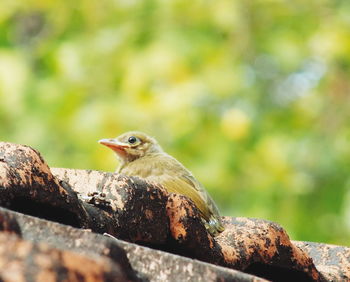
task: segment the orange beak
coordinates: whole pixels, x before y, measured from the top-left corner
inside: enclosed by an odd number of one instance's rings
[[[125,156],[125,148],[130,147],[124,143],[122,143],[118,141],[115,139],[102,139],[98,141],[98,143],[106,146],[111,149],[119,155],[123,156],[124,154]]]

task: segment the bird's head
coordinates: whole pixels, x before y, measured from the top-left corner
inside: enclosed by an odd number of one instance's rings
[[[149,154],[163,152],[160,146],[155,139],[141,132],[132,131],[123,134],[115,138],[109,139],[105,139],[99,140],[99,143],[108,147],[112,149],[117,155],[121,161],[125,163],[133,161]]]

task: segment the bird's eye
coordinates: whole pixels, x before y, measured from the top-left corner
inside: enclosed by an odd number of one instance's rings
[[[137,137],[133,136],[132,136],[128,138],[128,143],[133,144],[135,144],[137,141],[138,140]]]

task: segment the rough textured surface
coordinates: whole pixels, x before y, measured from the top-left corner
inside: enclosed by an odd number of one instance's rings
[[[267,281],[267,280],[235,270],[218,266],[176,255],[156,250],[152,250],[138,245],[125,242],[118,242],[128,253],[131,264],[137,269],[142,269],[147,271],[147,274],[150,280],[161,281],[204,281],[202,282],[211,281],[243,281],[241,282],[250,281]]]
[[[255,273],[266,273],[265,277],[275,280],[284,275],[284,269],[294,269],[287,275],[291,278],[294,277],[294,280],[306,280],[310,279],[315,280],[323,280],[322,276],[316,269],[312,259],[301,249],[293,245],[284,229],[277,224],[266,220],[243,218],[230,218],[226,217],[223,222],[227,229],[222,233],[216,239],[222,248],[226,263],[233,264],[236,268]],[[275,266],[275,272],[268,273],[268,270]]]
[[[208,262],[220,265],[225,265],[223,254],[221,250],[221,247],[211,235],[207,232],[205,227],[203,226],[199,212],[192,202],[182,195],[172,194],[169,196],[166,208],[170,224],[170,230],[172,237],[176,243],[173,250],[170,251],[190,257],[193,257]]]
[[[77,197],[76,193],[69,187],[63,188],[58,181],[52,174],[49,168],[37,151],[27,146],[17,145],[9,143],[0,142],[0,205],[26,213],[36,215],[45,218],[55,218],[55,221],[62,222],[66,222],[69,220],[68,224],[78,227],[86,227],[84,224],[87,214]]]
[[[277,280],[287,275],[306,280],[322,280],[322,275],[320,275],[313,263],[312,259],[301,250],[293,245],[285,231],[277,224],[263,220],[226,218],[224,222],[226,230],[214,239],[207,231],[200,220],[199,212],[190,200],[183,196],[170,193],[167,198],[166,207],[171,238],[164,242],[158,241],[157,248],[185,256],[202,260],[211,263],[249,272],[253,274],[257,273],[261,276]],[[100,185],[108,174],[97,172],[88,172],[80,170],[58,169],[53,169],[53,173],[59,178],[67,182],[77,191],[82,194],[86,194],[92,191],[90,187],[97,184],[99,191],[108,194],[109,188]],[[83,175],[84,185],[79,182],[79,175]]]
[[[38,152],[26,146],[0,142],[0,205],[24,213],[81,228],[88,228],[96,232],[102,233],[106,232],[120,238],[135,242],[139,241],[158,244],[165,241],[168,236],[169,229],[167,224],[166,213],[164,207],[168,198],[165,192],[155,186],[138,179],[134,179],[110,173],[100,173],[96,183],[90,183],[94,186],[84,184],[84,174],[80,176],[81,181],[80,185],[84,185],[85,190],[81,191],[71,189],[78,183],[73,182],[68,184],[64,177],[59,180],[52,175],[51,171]],[[90,204],[81,199],[88,196],[88,192],[99,192],[90,197]],[[102,201],[100,196],[105,194],[107,200]],[[90,176],[85,177],[90,180],[95,179]],[[77,192],[81,193],[78,198]],[[157,221],[152,219],[157,217]],[[84,173],[89,175],[88,171]]]
[[[215,238],[210,235],[204,227],[197,210],[192,201],[181,195],[169,194],[161,187],[155,183],[148,183],[140,179],[116,174],[93,171],[62,169],[50,169],[37,152],[30,147],[0,142],[0,205],[13,210],[75,227],[63,229],[54,225],[49,228],[44,228],[48,221],[39,221],[40,227],[33,228],[33,218],[23,216],[10,212],[0,213],[0,231],[17,234],[32,241],[43,241],[61,249],[73,249],[88,255],[105,255],[119,263],[125,269],[129,269],[128,278],[135,279],[137,271],[131,269],[128,260],[120,247],[137,249],[137,253],[129,250],[128,256],[134,267],[140,264],[145,268],[137,274],[142,280],[153,279],[149,274],[156,275],[152,270],[158,269],[169,278],[174,278],[174,272],[167,273],[163,267],[141,255],[146,248],[142,247],[129,247],[133,244],[123,243],[113,238],[105,238],[87,231],[83,231],[74,228],[83,228],[100,233],[106,232],[118,238],[189,257],[230,268],[229,272],[221,272],[225,269],[206,264],[195,267],[197,277],[201,273],[212,273],[213,280],[229,280],[233,277],[239,281],[252,281],[252,276],[232,276],[238,273],[231,269],[237,269],[276,281],[310,280],[321,281],[328,279],[349,279],[348,255],[340,255],[339,251],[327,249],[332,254],[338,252],[338,262],[343,265],[335,271],[330,265],[335,260],[316,260],[320,266],[317,270],[311,257],[315,254],[306,245],[304,250],[291,242],[287,234],[278,224],[262,220],[243,218],[224,218],[225,231]],[[169,257],[169,263],[163,266],[171,267],[170,261],[180,257],[162,252],[156,253],[146,253],[160,263]],[[191,268],[186,268],[182,260],[176,260],[179,271],[191,277]],[[139,256],[143,258],[146,262],[140,262]],[[76,237],[74,232],[81,232]],[[158,280],[164,276],[156,276]]]
[[[32,243],[21,239],[14,235],[2,232],[0,232],[0,281],[58,281],[62,280],[71,281],[131,281],[120,266],[105,257],[87,257],[68,251],[64,251],[52,248],[46,244],[40,243]]]
[[[190,259],[161,251],[156,250],[99,234],[93,233],[91,231],[74,228],[53,222],[25,215],[1,208],[0,209],[0,215],[7,217],[12,217],[17,223],[25,240],[31,241],[35,243],[42,242],[59,249],[73,251],[87,257],[96,256],[104,256],[111,260],[122,268],[130,280],[153,281],[240,281],[244,282],[253,281],[266,281],[254,276],[237,271]]]
[[[300,242],[294,241],[293,243],[297,246],[302,249],[311,257],[312,257],[317,267],[325,276],[326,280],[331,281],[350,281],[350,248],[346,247],[339,246],[327,244],[314,243],[310,242]]]
[[[14,215],[9,213],[0,213],[0,232],[6,233],[10,233],[15,234],[20,237],[21,235],[21,230],[16,219]]]

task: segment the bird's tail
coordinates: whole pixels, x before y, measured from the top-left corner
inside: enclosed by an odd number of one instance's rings
[[[211,235],[216,236],[220,234],[225,229],[223,225],[220,217],[216,217],[213,215],[212,214],[209,220],[204,222],[206,228]]]

